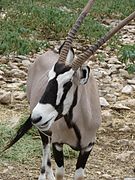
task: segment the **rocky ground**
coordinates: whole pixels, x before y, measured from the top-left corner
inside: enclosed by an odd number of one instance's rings
[[[100,101],[102,108],[102,116],[103,118],[102,125],[97,134],[97,143],[87,164],[86,170],[87,180],[91,179],[92,180],[122,180],[127,177],[130,177],[130,179],[135,180],[135,74],[128,74],[125,68],[125,65],[120,62],[115,54],[116,50],[112,51],[108,46],[104,46],[104,50],[100,50],[104,55],[104,61],[96,61],[97,53],[89,63],[89,64],[97,81],[99,87]],[[8,57],[2,56],[0,60],[0,121],[4,121],[7,123],[11,123],[16,124],[24,111],[28,111],[28,105],[25,92],[28,67],[35,59],[39,54],[32,56],[17,56],[9,55]],[[29,166],[24,164],[8,162],[3,162],[0,166],[0,180],[30,180],[37,179],[40,163],[40,159],[37,159],[36,163]],[[122,40],[124,44],[130,43],[131,44],[135,42],[135,27],[134,23],[125,27],[122,31]],[[74,165],[76,160],[70,159],[66,161],[66,179],[71,180],[73,175]],[[80,49],[80,44],[73,44],[76,48],[76,53],[79,53]],[[57,42],[52,42],[52,47],[55,46],[55,50],[57,50],[58,44]]]

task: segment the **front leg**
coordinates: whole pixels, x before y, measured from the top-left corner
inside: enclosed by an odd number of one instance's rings
[[[86,163],[91,151],[92,151],[92,150],[94,143],[90,143],[89,146],[84,149],[80,151],[76,166],[76,168],[74,180],[84,180],[84,170]]]
[[[54,143],[52,145],[53,149],[53,153],[55,161],[57,165],[56,172],[56,180],[63,180],[64,174],[64,164],[63,149],[63,145],[62,144]]]
[[[50,150],[50,137],[47,136],[40,132],[39,131],[42,140],[43,148],[43,155],[41,169],[40,174],[38,180],[46,180],[46,175],[48,179],[49,180],[55,180],[55,178],[53,174],[53,172],[51,166]]]

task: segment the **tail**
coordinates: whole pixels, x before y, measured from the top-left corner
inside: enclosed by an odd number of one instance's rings
[[[27,133],[32,127],[31,116],[29,116],[29,118],[23,123],[25,124],[22,124],[20,128],[18,130],[15,137],[9,142],[9,145],[8,143],[2,152],[6,151],[8,149],[12,146],[23,137],[23,135]]]

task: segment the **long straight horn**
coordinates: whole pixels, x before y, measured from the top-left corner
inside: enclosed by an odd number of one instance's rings
[[[107,41],[116,33],[123,27],[127,24],[133,19],[135,19],[135,11],[126,18],[120,22],[117,26],[112,29],[104,36],[98,40],[96,44],[92,45],[83,53],[78,56],[76,60],[74,60],[72,64],[72,68],[76,71],[84,62],[88,60],[88,57],[89,59],[91,55],[92,56],[99,48],[101,46]]]
[[[65,62],[68,52],[68,51],[71,46],[73,40],[75,36],[75,34],[76,34],[84,19],[92,7],[92,4],[93,6],[95,0],[89,0],[87,4],[78,18],[72,28],[69,32],[66,40],[61,50],[60,56],[58,61]]]

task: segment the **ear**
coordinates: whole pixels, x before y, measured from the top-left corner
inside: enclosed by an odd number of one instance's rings
[[[69,51],[67,55],[66,62],[65,60],[66,64],[71,64],[74,58],[74,51],[72,47],[69,49]],[[59,49],[59,55],[60,53],[62,48],[65,42],[64,42]]]
[[[89,78],[90,70],[89,66],[83,65],[80,70],[81,70],[81,75],[80,84],[86,84]]]

